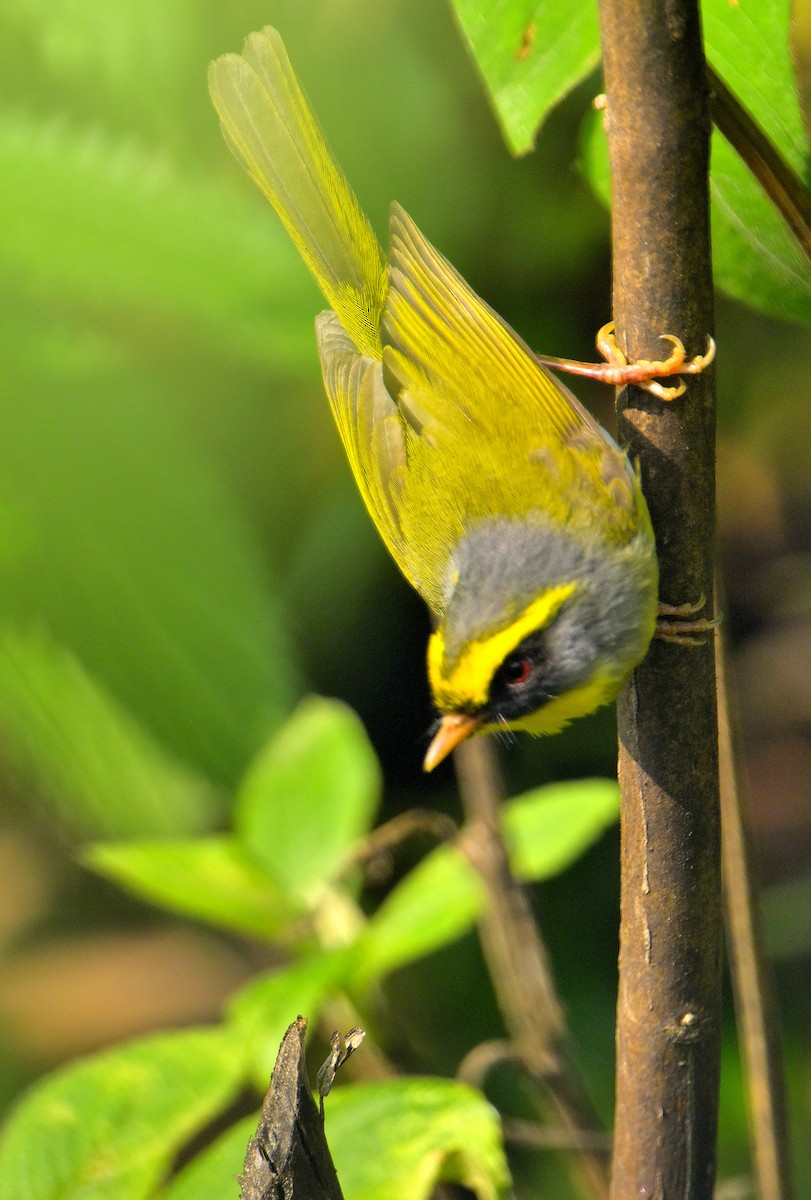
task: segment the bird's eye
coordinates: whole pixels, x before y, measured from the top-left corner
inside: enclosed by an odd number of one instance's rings
[[[523,656],[515,656],[506,659],[503,664],[502,670],[505,681],[509,687],[519,688],[529,682],[534,672],[534,664],[530,658]]]

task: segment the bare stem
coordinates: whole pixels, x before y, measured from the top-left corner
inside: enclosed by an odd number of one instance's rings
[[[759,1200],[790,1200],[792,1194],[781,1052],[771,976],[762,946],[755,904],[751,848],[745,820],[746,798],[736,760],[734,730],[730,714],[721,638],[717,639],[716,662],[718,685],[720,791],[721,795],[723,869],[727,936],[740,1039],[747,1083],[754,1164]]]
[[[499,823],[498,809],[504,794],[492,743],[480,737],[462,745],[454,754],[466,825],[459,844],[483,879],[488,895],[488,908],[479,925],[482,948],[501,1013],[511,1040],[512,1055],[531,1076],[541,1081],[573,1149],[577,1169],[591,1194],[599,1200],[608,1196],[608,1156],[603,1145],[586,1136],[599,1129],[599,1120],[575,1073],[569,1056],[565,1017],[557,995],[547,953],[531,909],[528,895],[512,874]]]
[[[616,1107],[612,1196],[617,1200],[635,1196],[711,1200],[714,1181],[720,1038],[721,883],[715,687],[712,646],[676,646],[657,641],[622,693],[618,707],[622,809],[620,976],[618,1004]],[[708,189],[710,115],[697,0],[600,0],[613,200],[614,312],[618,341],[630,360],[655,357],[663,331],[680,335],[690,355],[701,351],[713,326]],[[713,594],[715,408],[712,369],[690,380],[686,396],[667,405],[630,386],[618,398],[620,435],[639,467],[657,539],[661,600],[675,605]]]

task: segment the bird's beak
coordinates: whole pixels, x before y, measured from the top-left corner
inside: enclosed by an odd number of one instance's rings
[[[453,713],[443,717],[440,726],[431,743],[424,760],[424,770],[429,773],[459,745],[470,736],[475,733],[481,724],[481,718],[461,713]]]

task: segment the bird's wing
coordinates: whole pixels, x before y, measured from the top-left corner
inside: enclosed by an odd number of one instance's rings
[[[380,534],[401,571],[419,591],[417,572],[403,534],[400,516],[407,479],[406,451],[403,421],[396,405],[385,388],[381,364],[378,359],[361,355],[333,312],[323,312],[316,320],[316,336],[326,391],[335,421],[360,492]]]
[[[392,205],[389,265],[389,290],[383,318],[384,378],[410,426],[418,433],[419,456],[435,451],[464,459],[483,479],[477,496],[469,489],[471,516],[485,515],[489,506],[510,516],[536,505],[559,522],[572,524],[602,521],[604,533],[622,540],[633,531],[637,517],[638,487],[626,456],[568,389],[554,379],[512,329],[470,287],[453,267],[427,240],[400,206]]]
[[[387,359],[397,375],[404,374],[403,383],[419,385],[427,379],[442,402],[442,417],[453,423],[452,409],[466,422],[476,417],[473,400],[485,390],[491,397],[503,394],[510,396],[510,409],[526,408],[560,439],[566,439],[584,424],[601,437],[599,426],[568,390],[561,387],[539,363],[518,336],[471,288],[451,264],[428,241],[405,211],[395,203],[391,209],[389,267],[390,287],[384,318],[384,343],[392,349]],[[498,416],[498,405],[488,404],[488,423]],[[510,421],[514,413],[508,409],[503,415]]]

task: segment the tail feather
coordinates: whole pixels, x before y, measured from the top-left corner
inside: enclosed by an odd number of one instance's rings
[[[380,359],[380,320],[386,296],[386,265],[379,243],[345,177],[333,157],[296,78],[279,34],[271,26],[246,38],[242,55],[228,54],[214,61],[209,68],[209,88],[228,145],[275,209],[347,333],[362,352]]]

